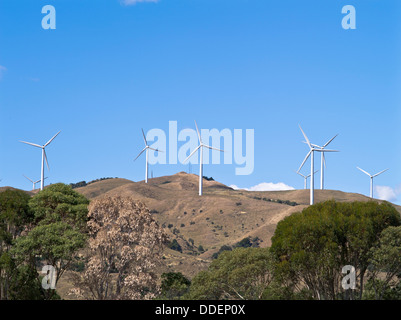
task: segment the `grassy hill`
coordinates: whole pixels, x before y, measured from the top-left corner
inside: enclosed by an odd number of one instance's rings
[[[160,225],[164,227],[171,240],[175,239],[182,248],[181,252],[167,248],[164,253],[165,266],[157,272],[180,272],[191,278],[200,271],[206,269],[212,260],[212,255],[217,252],[223,245],[234,245],[246,237],[259,238],[261,247],[270,246],[272,237],[278,222],[292,213],[301,211],[309,205],[309,190],[299,190],[256,192],[241,190],[235,190],[216,181],[203,180],[204,192],[202,197],[198,195],[198,175],[181,172],[171,176],[166,176],[150,179],[146,185],[144,181],[136,182],[119,178],[110,178],[94,182],[75,189],[90,199],[94,199],[103,195],[127,195],[144,202]],[[360,194],[343,192],[335,190],[315,190],[315,201],[319,202],[332,199],[343,202],[356,201],[369,201],[370,198]],[[65,300],[70,298],[67,294],[71,286],[68,271],[60,280],[57,291]],[[36,194],[39,190],[25,191],[31,195]],[[15,189],[10,187],[0,187],[0,192],[9,189]],[[401,206],[394,205],[397,209],[401,214]],[[200,245],[205,250],[199,250]]]
[[[306,208],[309,202],[309,190],[272,191],[268,192],[254,192],[242,190],[235,190],[218,182],[203,179],[204,190],[203,197],[198,195],[198,175],[181,172],[171,176],[166,176],[150,179],[148,183],[140,182],[134,182],[124,179],[110,179],[97,182],[75,190],[92,199],[105,194],[110,195],[128,195],[144,202],[160,225],[164,226],[171,239],[176,239],[182,248],[182,253],[168,249],[165,254],[166,260],[171,270],[179,271],[190,277],[206,267],[210,261],[213,254],[219,250],[222,245],[232,245],[247,237],[258,237],[261,241],[260,246],[265,247],[270,245],[277,223],[285,217]],[[315,201],[319,202],[331,199],[339,201],[367,201],[371,198],[359,194],[349,193],[333,190],[315,190]],[[200,245],[204,248],[205,252],[197,251]],[[401,207],[396,207],[401,213]]]

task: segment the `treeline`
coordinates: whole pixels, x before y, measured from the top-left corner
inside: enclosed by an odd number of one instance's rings
[[[269,202],[275,202],[281,204],[285,204],[291,206],[295,206],[300,205],[297,202],[288,200],[274,199],[270,199],[270,198],[254,196],[253,199],[266,201]]]
[[[401,300],[401,220],[399,212],[389,203],[365,202],[341,203],[333,201],[328,201],[311,206],[280,221],[272,238],[271,248],[248,247],[223,250],[211,264],[208,269],[199,273],[190,281],[181,274],[166,274],[161,299],[238,300],[247,299],[256,300]]]
[[[97,179],[87,182],[85,181],[81,181],[76,183],[71,183],[69,184],[71,187],[73,189],[87,186],[88,185],[96,182],[105,180],[110,179],[114,179],[116,178],[108,177],[105,177]]]

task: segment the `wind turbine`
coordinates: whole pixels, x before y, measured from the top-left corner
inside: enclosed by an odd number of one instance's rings
[[[299,173],[299,172],[310,155],[311,157],[311,172],[310,177],[311,175],[310,190],[310,205],[314,205],[314,152],[339,152],[336,150],[332,150],[324,149],[317,148],[313,145],[310,142],[300,125],[299,126],[306,141],[310,149],[310,150],[306,156],[297,172]]]
[[[146,152],[146,156],[145,173],[145,183],[148,183],[148,155],[149,149],[155,151],[162,152],[161,150],[155,149],[150,147],[147,142],[143,129],[142,130],[143,138],[145,143],[145,147],[138,155],[134,160],[135,161],[145,150]]]
[[[304,189],[307,189],[307,179],[312,175],[310,174],[306,176],[302,174],[299,172],[295,171],[295,173],[296,173],[304,178]],[[320,170],[317,170],[313,173],[316,173]]]
[[[199,143],[198,147],[194,149],[190,155],[184,160],[184,164],[193,154],[195,154],[198,149],[200,149],[200,161],[199,180],[199,196],[201,196],[203,192],[203,148],[208,148],[210,149],[219,151],[223,152],[225,151],[215,148],[214,148],[203,143],[201,137],[196,121],[195,120],[195,124],[197,132]]]
[[[39,189],[43,190],[44,184],[44,161],[46,161],[46,163],[48,170],[50,170],[49,167],[47,158],[45,150],[45,147],[49,145],[61,131],[60,131],[54,135],[47,143],[41,146],[41,145],[36,144],[28,142],[22,141],[20,141],[20,142],[37,147],[42,149],[42,153],[41,172],[41,188]]]
[[[324,188],[324,169],[326,166],[325,156],[324,154],[325,152],[325,148],[339,135],[337,134],[332,138],[327,142],[327,143],[322,146],[311,144],[314,148],[321,149],[321,168],[320,185],[320,189],[323,190]]]
[[[383,173],[388,170],[390,169],[386,169],[376,174],[372,175],[367,172],[364,170],[358,167],[356,168],[358,169],[369,176],[371,178],[370,183],[370,198],[374,199],[373,198],[373,178]]]
[[[42,180],[40,180],[34,181],[27,177],[28,176],[23,175],[25,178],[32,182],[33,185],[32,190],[35,190],[36,188],[36,184]],[[46,179],[47,179],[47,177],[43,178]]]

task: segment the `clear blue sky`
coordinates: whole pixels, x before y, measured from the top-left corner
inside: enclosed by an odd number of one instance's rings
[[[265,0],[164,0],[125,5],[118,0],[23,0],[0,0],[0,186],[9,185],[28,190],[32,186],[22,175],[40,179],[40,150],[17,142],[23,140],[43,144],[58,131],[63,130],[47,149],[50,166],[47,183],[87,181],[102,177],[120,177],[138,181],[144,178],[144,158],[132,161],[143,147],[141,127],[146,131],[156,127],[168,131],[168,120],[178,120],[178,130],[194,127],[194,119],[203,128],[255,129],[255,168],[252,175],[235,176],[235,165],[205,165],[204,174],[226,184],[249,188],[263,182],[284,183],[295,188],[303,188],[303,180],[295,173],[308,150],[298,127],[300,123],[313,143],[323,144],[335,134],[340,133],[330,146],[342,152],[327,155],[326,188],[369,195],[369,178],[357,170],[356,165],[374,174],[386,168],[391,169],[375,180],[375,184],[387,187],[387,198],[393,192],[392,200],[401,205],[400,133],[401,107],[401,2],[397,0],[292,0],[271,1]],[[349,4],[356,7],[357,30],[345,30],[341,27],[342,7]],[[41,8],[48,3],[56,8],[56,30],[43,30]],[[187,170],[188,165],[151,165],[155,177]],[[198,174],[198,166],[193,165],[192,172]]]

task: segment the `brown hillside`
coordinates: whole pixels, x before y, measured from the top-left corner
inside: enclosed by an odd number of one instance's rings
[[[124,179],[110,179],[97,182],[76,190],[91,199],[105,194],[110,195],[129,195],[144,202],[151,211],[154,217],[168,232],[171,239],[176,238],[183,249],[183,254],[169,249],[166,254],[167,262],[173,270],[178,271],[191,277],[200,270],[207,267],[213,253],[217,251],[223,245],[233,245],[247,236],[260,238],[262,247],[269,246],[271,237],[274,233],[277,223],[285,217],[306,207],[309,202],[309,190],[272,191],[268,192],[253,192],[241,190],[234,190],[218,182],[204,180],[204,194],[200,198],[198,194],[198,175],[181,172],[174,175],[150,179],[148,184],[142,182],[134,182]],[[333,199],[339,201],[369,201],[368,197],[359,194],[349,193],[333,190],[315,190],[315,198],[317,202]],[[271,200],[287,200],[297,202],[296,206],[276,202]],[[197,249],[200,244],[206,251],[200,255]],[[189,242],[189,238],[194,241],[193,247]],[[396,207],[401,213],[401,207]]]

